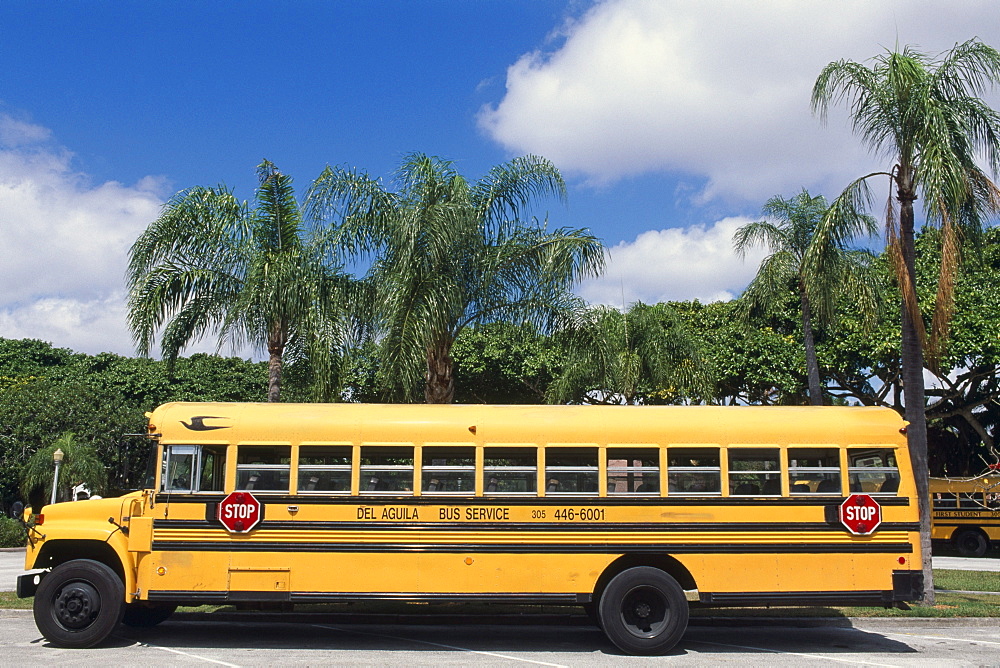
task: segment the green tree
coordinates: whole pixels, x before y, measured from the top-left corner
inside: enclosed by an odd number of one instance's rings
[[[868,181],[874,178],[888,178],[891,193],[887,209],[887,236],[902,297],[902,369],[909,448],[914,467],[921,521],[925,600],[933,601],[928,490],[928,459],[924,380],[925,340],[931,366],[936,368],[953,306],[954,280],[959,260],[959,226],[976,225],[998,208],[1000,193],[976,160],[983,155],[994,172],[1000,162],[1000,116],[979,98],[1000,76],[1000,52],[974,39],[958,45],[937,57],[930,57],[907,46],[901,51],[887,51],[866,64],[843,60],[827,64],[817,79],[812,90],[812,107],[825,119],[830,102],[848,102],[855,131],[877,155],[892,156],[892,168],[864,176],[851,183],[832,205],[822,227],[835,228],[841,216],[863,209],[871,203]],[[931,340],[927,340],[916,289],[914,206],[919,194],[927,221],[941,225],[943,250],[936,296]],[[818,255],[810,259],[817,267],[822,261]]]
[[[36,511],[50,500],[54,475],[54,466],[53,455],[57,449],[63,451],[64,456],[59,475],[59,486],[56,492],[56,501],[68,500],[73,487],[82,484],[86,486],[92,494],[105,494],[107,482],[107,475],[104,464],[92,447],[77,443],[73,432],[65,432],[49,446],[38,450],[29,459],[22,473],[20,487],[23,495]]]
[[[804,350],[797,340],[797,322],[794,299],[789,298],[780,312],[772,309],[767,318],[760,317],[752,319],[749,326],[737,315],[738,301],[702,304],[696,300],[691,302],[671,302],[667,304],[682,321],[699,346],[701,355],[712,372],[715,390],[709,402],[727,405],[795,405],[805,401],[806,383],[802,371],[804,367]]]
[[[817,231],[828,207],[824,196],[813,197],[805,189],[789,200],[776,195],[767,201],[762,212],[766,219],[745,225],[737,230],[734,240],[735,251],[742,257],[754,246],[764,245],[770,253],[761,264],[757,274],[740,299],[742,320],[747,321],[752,313],[771,309],[785,300],[791,287],[797,296],[806,363],[810,404],[823,405],[822,381],[816,353],[815,326],[830,324],[835,319],[837,298],[845,293],[861,312],[870,314],[873,321],[879,302],[880,287],[873,279],[878,275],[868,270],[874,256],[867,252],[847,248],[844,241],[859,234],[877,235],[877,223],[868,215],[841,216],[837,219],[838,227],[823,226],[823,237]],[[810,246],[822,255],[818,263],[807,265],[805,259]]]
[[[425,402],[449,403],[454,396],[452,348],[458,335],[468,326],[492,322],[530,323],[543,331],[576,303],[568,289],[580,278],[598,273],[603,266],[604,250],[598,239],[585,230],[561,229],[549,232],[542,223],[523,221],[524,209],[545,196],[565,197],[565,184],[557,169],[547,160],[529,155],[494,167],[480,181],[468,182],[449,161],[414,153],[406,157],[395,175],[399,190],[391,191],[365,174],[328,166],[313,184],[307,199],[308,212],[316,219],[331,222],[335,240],[357,259],[372,261],[368,279],[374,298],[372,309],[378,339],[382,342],[380,373],[384,386],[414,388],[423,369]]]
[[[453,350],[455,365],[455,400],[462,403],[519,404],[544,404],[547,388],[560,371],[563,359],[560,350],[551,337],[543,335],[530,325],[517,325],[506,323],[490,323],[465,329],[457,338]]]
[[[157,332],[162,328],[161,345],[163,355],[171,364],[185,346],[209,332],[217,332],[220,343],[230,342],[235,346],[250,344],[265,348],[269,357],[268,401],[279,401],[283,358],[290,347],[315,363],[318,394],[329,394],[333,380],[324,371],[336,368],[328,359],[346,335],[345,314],[351,287],[348,277],[330,264],[330,247],[322,235],[306,235],[290,178],[266,160],[258,167],[259,185],[254,208],[238,200],[226,187],[197,187],[178,193],[167,203],[159,216],[131,247],[128,274],[128,321],[141,355],[147,354]]]
[[[580,323],[563,335],[564,371],[551,385],[547,394],[549,402],[556,403],[573,402],[607,404],[678,403],[685,400],[709,398],[711,390],[711,376],[696,343],[682,322],[669,306],[661,304],[649,306],[637,302],[624,313],[614,308],[601,306],[590,309],[582,318]]]

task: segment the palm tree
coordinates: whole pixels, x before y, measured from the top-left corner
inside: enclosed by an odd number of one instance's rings
[[[376,321],[383,352],[382,376],[387,385],[418,388],[423,368],[424,399],[429,403],[450,403],[454,394],[453,365],[450,352],[457,335],[467,326],[491,322],[531,323],[544,330],[552,325],[555,317],[575,305],[569,289],[580,278],[598,273],[603,266],[604,250],[598,239],[585,230],[563,229],[548,232],[543,224],[521,220],[526,207],[545,196],[565,197],[565,185],[557,169],[547,160],[527,155],[493,167],[483,179],[470,183],[457,172],[451,162],[417,153],[406,157],[395,175],[399,190],[390,191],[364,173],[327,167],[314,183],[307,198],[307,209],[312,218],[330,222],[335,240],[357,260],[371,262],[368,279],[374,287]]]
[[[131,247],[128,271],[128,321],[140,354],[148,354],[155,335],[162,328],[161,345],[163,357],[171,364],[185,346],[209,332],[217,332],[220,346],[227,341],[236,346],[251,344],[265,348],[269,359],[268,401],[279,401],[283,356],[291,348],[310,358],[318,394],[329,394],[332,351],[344,334],[343,321],[344,305],[351,287],[348,278],[331,265],[328,241],[319,235],[305,236],[301,212],[294,196],[291,180],[266,159],[257,169],[260,184],[253,209],[224,187],[196,187],[178,193],[166,203],[160,217],[147,228]]]
[[[552,403],[576,402],[606,404],[674,403],[686,399],[708,396],[711,384],[710,373],[697,345],[677,315],[666,304],[648,305],[636,302],[625,313],[613,308],[601,306],[589,309],[575,326],[563,334],[564,372],[550,385],[546,398]]]
[[[905,47],[902,52],[887,51],[873,59],[870,66],[842,59],[825,66],[812,90],[812,108],[825,120],[830,102],[848,102],[855,131],[875,153],[893,159],[889,170],[866,175],[851,183],[833,203],[820,228],[836,228],[840,215],[872,204],[867,182],[875,178],[888,178],[890,189],[886,220],[887,240],[901,294],[903,385],[909,449],[914,468],[921,522],[925,600],[933,601],[928,490],[928,470],[924,380],[925,344],[931,366],[939,359],[953,305],[954,284],[959,261],[959,227],[975,227],[1000,208],[1000,191],[976,162],[983,155],[994,173],[1000,163],[1000,116],[980,99],[987,86],[1000,81],[1000,53],[973,38],[934,58]],[[942,257],[930,340],[927,336],[915,286],[914,203],[920,196],[926,221],[940,225],[942,232]],[[817,255],[809,260],[818,267],[823,260]]]
[[[754,313],[775,307],[784,302],[792,285],[798,299],[806,361],[810,404],[823,405],[822,385],[816,353],[814,326],[834,322],[837,297],[846,296],[873,322],[878,307],[878,286],[869,267],[874,258],[869,252],[847,249],[843,241],[862,232],[873,237],[877,232],[877,225],[873,217],[860,215],[842,217],[838,221],[844,229],[825,228],[826,237],[819,237],[817,230],[828,207],[824,196],[813,197],[804,189],[797,196],[787,199],[777,196],[768,200],[761,212],[767,219],[747,224],[737,230],[734,240],[735,249],[742,259],[751,247],[764,244],[771,254],[761,263],[757,274],[742,296],[739,311],[745,321]],[[820,272],[805,264],[806,253],[812,245],[823,255]]]
[[[76,486],[82,484],[93,494],[104,494],[107,486],[107,469],[94,448],[78,442],[74,433],[66,431],[49,446],[37,450],[30,458],[22,471],[20,485],[22,494],[36,512],[50,499],[54,475],[53,455],[57,449],[62,450],[64,457],[60,470],[59,485],[56,496],[56,500],[66,500],[70,491]]]

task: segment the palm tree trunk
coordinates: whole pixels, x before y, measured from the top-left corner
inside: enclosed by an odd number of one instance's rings
[[[447,404],[453,402],[454,396],[453,362],[450,353],[451,341],[441,341],[427,349],[427,367],[425,379],[425,402],[431,404]]]
[[[280,402],[280,389],[283,366],[283,353],[284,345],[282,341],[272,338],[268,346],[269,357],[268,368],[268,402]]]
[[[934,603],[933,575],[931,565],[929,474],[927,431],[925,408],[926,400],[923,371],[924,367],[922,346],[917,323],[914,318],[921,316],[907,308],[907,301],[917,302],[906,299],[905,294],[902,306],[902,333],[901,350],[903,393],[906,419],[909,423],[907,430],[908,449],[914,473],[920,524],[920,537],[924,586],[924,604]],[[915,290],[915,248],[913,203],[915,195],[908,178],[901,174],[898,196],[900,204],[900,241],[904,267],[910,279],[901,283],[902,290]]]
[[[823,405],[823,396],[816,352],[814,335],[811,320],[811,311],[809,301],[804,286],[800,284],[799,288],[801,305],[803,337],[806,359],[810,405],[819,406]]]

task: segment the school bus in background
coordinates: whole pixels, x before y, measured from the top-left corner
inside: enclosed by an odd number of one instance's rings
[[[1000,475],[988,475],[969,479],[929,478],[929,492],[931,496],[932,514],[931,536],[934,545],[954,547],[963,557],[983,557],[993,547],[1000,544]]]
[[[900,416],[888,409],[831,407],[653,407],[170,403],[149,414],[149,433],[157,464],[148,488],[125,497],[45,506],[30,533],[25,568],[49,570],[40,577],[19,578],[18,595],[34,597],[35,622],[48,641],[64,647],[92,646],[108,636],[120,622],[148,627],[166,619],[177,605],[280,603],[290,605],[333,601],[512,602],[582,605],[622,651],[638,654],[664,653],[677,643],[687,627],[689,606],[869,605],[890,607],[923,595],[916,491]]]

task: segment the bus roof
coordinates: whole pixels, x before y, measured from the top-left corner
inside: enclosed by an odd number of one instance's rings
[[[808,444],[850,445],[854,444],[905,445],[905,421],[892,409],[861,407],[659,406],[604,406],[369,404],[201,403],[174,402],[159,406],[150,416],[150,431],[159,433],[165,443],[386,443],[490,445],[541,444],[587,445],[592,444],[651,445],[712,444],[781,445]]]

